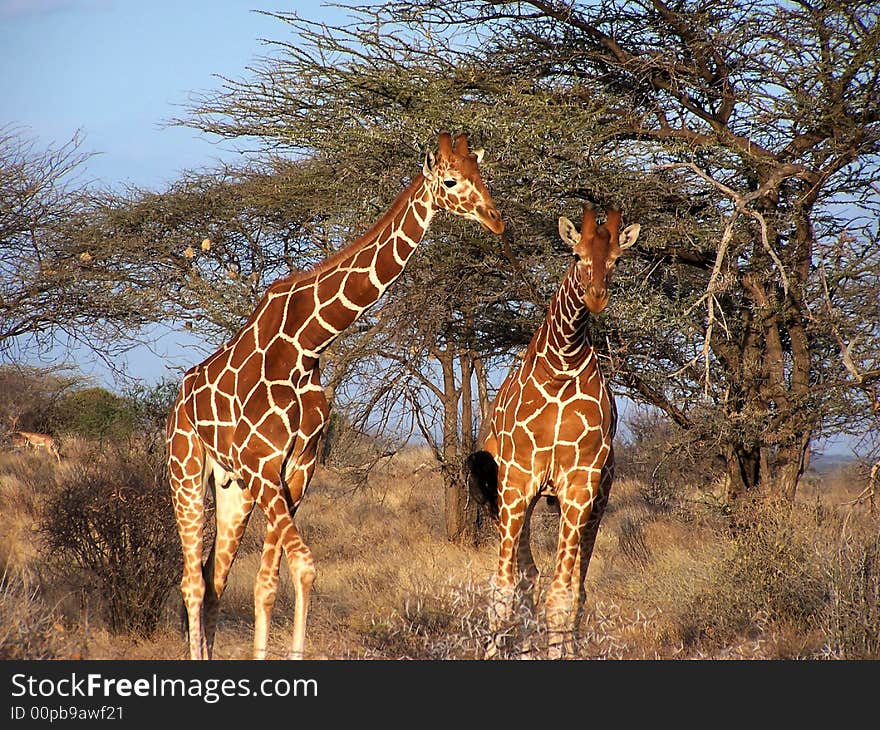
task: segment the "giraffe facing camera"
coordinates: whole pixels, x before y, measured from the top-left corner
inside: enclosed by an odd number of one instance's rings
[[[555,503],[560,519],[555,568],[544,602],[551,658],[572,653],[574,635],[584,603],[584,582],[596,535],[609,495],[614,469],[613,442],[617,420],[615,404],[588,336],[589,317],[602,311],[608,304],[608,284],[617,258],[637,241],[640,228],[636,223],[620,232],[621,212],[610,208],[604,224],[597,225],[595,208],[585,205],[580,233],[568,218],[559,218],[560,236],[571,246],[575,256],[550,303],[544,320],[534,334],[525,353],[500,386],[489,415],[484,421],[477,442],[483,446],[466,460],[470,493],[495,517],[500,533],[498,570],[494,576],[490,624],[493,634],[485,652],[487,657],[496,656],[500,649],[499,631],[517,616],[516,601],[521,598],[528,612],[534,612],[539,573],[531,553],[529,523],[535,505],[542,496]]]
[[[320,379],[319,356],[338,336],[379,299],[401,273],[421,241],[435,214],[441,210],[474,220],[496,235],[504,231],[504,223],[478,170],[483,150],[470,151],[467,136],[442,132],[435,152],[426,155],[422,169],[399,195],[385,214],[363,235],[308,271],[296,272],[273,283],[237,334],[208,358],[186,372],[166,425],[167,464],[174,508],[183,551],[182,593],[187,613],[190,658],[211,658],[221,595],[253,507],[257,503],[268,518],[261,559],[255,582],[254,658],[265,659],[270,618],[276,597],[282,554],[287,560],[295,593],[293,634],[289,657],[303,657],[309,594],[315,575],[313,554],[301,537],[293,518],[313,475],[319,443],[328,419],[328,406]],[[212,488],[215,496],[216,536],[204,566],[202,561],[206,490]]]

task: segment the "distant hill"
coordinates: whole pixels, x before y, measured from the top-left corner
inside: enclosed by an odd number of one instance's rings
[[[809,471],[814,472],[820,475],[826,475],[831,473],[856,461],[855,457],[851,454],[837,453],[829,453],[827,454],[817,454],[811,455],[810,462]]]

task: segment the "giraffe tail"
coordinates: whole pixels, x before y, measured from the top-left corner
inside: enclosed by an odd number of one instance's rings
[[[470,454],[465,462],[469,492],[476,501],[487,508],[493,518],[497,519],[499,515],[498,494],[498,466],[493,455],[489,451],[482,450]]]

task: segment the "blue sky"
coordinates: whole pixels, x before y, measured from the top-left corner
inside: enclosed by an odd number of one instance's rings
[[[42,147],[63,144],[79,132],[83,136],[82,151],[97,153],[86,163],[86,178],[114,188],[126,184],[159,190],[177,178],[182,170],[211,167],[220,159],[233,159],[232,144],[223,145],[191,129],[167,126],[168,119],[185,114],[185,106],[192,95],[219,88],[218,75],[240,78],[248,75],[247,67],[273,51],[262,40],[291,40],[289,25],[254,11],[296,12],[304,18],[338,24],[346,21],[346,11],[320,3],[286,0],[150,0],[0,0],[0,126],[11,125]],[[152,382],[198,361],[206,354],[195,350],[193,341],[180,333],[159,333],[151,348],[139,348],[127,358],[126,366],[131,375]],[[75,359],[82,372],[112,386],[112,374],[85,352],[78,352]],[[52,362],[57,356],[48,352],[45,360]]]
[[[345,12],[318,3],[286,0],[190,0],[138,2],[134,0],[0,0],[0,120],[15,124],[45,144],[64,142],[80,129],[85,137],[84,150],[100,153],[87,166],[91,176],[110,184],[127,182],[149,187],[161,187],[175,178],[181,169],[207,166],[230,153],[194,130],[162,126],[171,117],[181,116],[191,94],[218,88],[217,74],[240,78],[257,58],[272,52],[260,39],[291,40],[288,25],[254,11],[295,11],[309,20],[345,21]]]

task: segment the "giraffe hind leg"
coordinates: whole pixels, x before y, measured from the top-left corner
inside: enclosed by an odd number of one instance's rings
[[[489,612],[489,636],[484,655],[486,659],[496,657],[508,644],[517,627],[517,596],[520,583],[518,553],[521,543],[521,534],[525,526],[528,504],[525,496],[528,492],[528,484],[514,484],[515,475],[507,471],[506,464],[501,464],[499,483],[505,485],[500,494],[501,507],[499,511],[500,538],[497,570],[492,579]]]
[[[288,657],[299,660],[303,655],[310,591],[315,575],[314,561],[311,551],[302,539],[294,523],[293,514],[308,485],[314,469],[314,453],[310,451],[306,456],[306,462],[292,466],[286,480],[287,490],[279,489],[275,480],[267,480],[254,476],[251,483],[251,492],[259,495],[258,500],[267,517],[267,525],[260,565],[254,587],[254,604],[255,608],[254,657],[259,660],[266,657],[269,626],[276,596],[282,550],[286,557],[295,594],[293,637]]]
[[[530,544],[531,524],[531,517],[537,501],[533,500],[527,507],[520,536],[517,557],[517,566],[519,578],[519,583],[517,587],[517,604],[519,608],[520,621],[523,631],[522,645],[520,649],[520,658],[531,658],[535,649],[533,642],[537,628],[535,611],[539,579],[539,571],[535,563]]]

